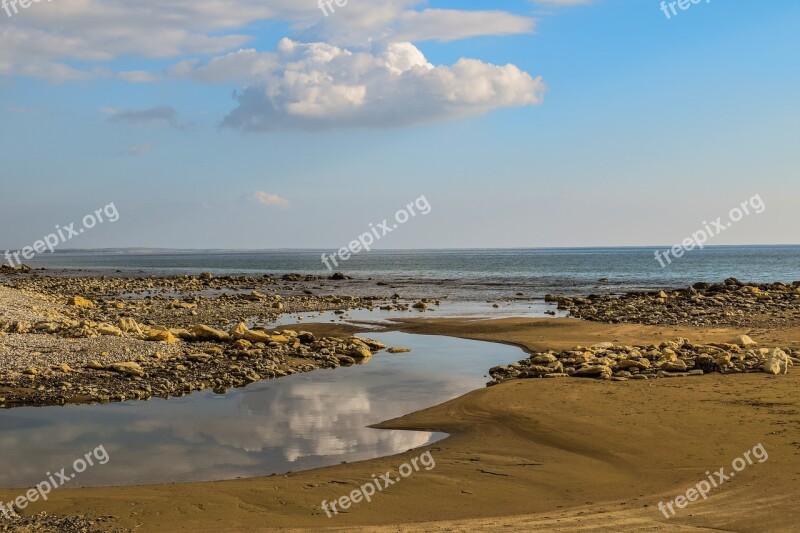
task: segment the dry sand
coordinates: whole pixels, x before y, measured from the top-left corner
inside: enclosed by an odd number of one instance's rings
[[[418,472],[373,497],[330,519],[319,508],[320,502],[346,495],[354,488],[420,454],[424,448],[399,455],[282,476],[206,483],[54,491],[49,501],[34,503],[27,511],[118,516],[120,525],[142,531],[264,531],[276,528],[297,528],[384,531],[704,531],[796,531],[800,513],[794,508],[800,474],[800,404],[796,392],[800,379],[797,368],[784,377],[763,374],[721,375],[618,383],[576,379],[515,381],[473,392],[453,401],[382,424],[386,428],[447,431],[451,437],[428,447],[436,461],[436,469]],[[598,324],[571,320],[510,319],[474,321],[437,319],[402,323],[400,329],[414,333],[441,334],[516,344],[530,349],[563,348],[603,341],[646,344],[684,335],[694,342],[724,340],[745,332],[767,345],[800,346],[800,329],[753,331]],[[706,477],[704,472],[730,466],[732,461],[761,442],[770,455],[763,465],[757,462],[711,493],[707,501],[696,501],[668,520],[657,508],[658,502],[671,500]],[[0,490],[6,502],[20,491]]]

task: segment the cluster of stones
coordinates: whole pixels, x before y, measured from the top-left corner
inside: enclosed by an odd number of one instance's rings
[[[399,300],[401,295],[395,294],[391,296],[391,302],[392,303],[378,307],[382,310],[407,311],[413,309],[421,312],[429,309],[431,305],[440,306],[441,304],[441,300],[432,298],[424,298],[412,304],[401,302]]]
[[[7,274],[17,274],[28,273],[32,271],[30,267],[24,264],[13,266],[4,263],[0,265],[0,273]]]
[[[546,301],[558,303],[558,308],[570,311],[571,316],[586,320],[613,323],[634,323],[656,325],[738,326],[751,325],[756,322],[763,326],[774,325],[784,325],[788,322],[796,322],[800,315],[800,281],[788,285],[783,283],[761,284],[746,284],[730,277],[723,283],[698,283],[686,289],[652,292],[632,292],[622,296],[605,296],[591,295],[585,298],[578,298],[547,295]]]
[[[89,338],[107,335],[121,336],[125,333],[136,339],[173,342],[177,339],[192,341],[196,339],[190,332],[192,323],[202,319],[211,322],[226,322],[257,317],[262,323],[268,323],[286,312],[352,309],[352,308],[374,309],[374,299],[345,296],[334,296],[320,297],[304,296],[284,298],[277,294],[269,296],[259,291],[254,290],[246,294],[236,295],[222,295],[216,298],[208,298],[201,296],[188,297],[181,300],[158,295],[137,300],[92,300],[79,296],[72,296],[66,300],[67,305],[63,313],[51,313],[51,317],[37,322],[11,321],[0,321],[0,333],[39,333],[54,334],[68,338]],[[181,327],[168,328],[159,326],[157,322],[168,322]],[[137,328],[130,324],[137,321],[141,322]],[[171,334],[157,333],[167,329]]]
[[[11,518],[0,517],[0,532],[48,532],[71,533],[121,533],[128,530],[112,526],[116,518],[109,516],[104,516],[95,518],[84,515],[62,516],[50,515],[43,512],[30,516],[20,516],[15,513]]]
[[[94,328],[102,334],[131,336],[164,343],[186,342],[186,348],[169,356],[156,351],[151,357],[139,356],[135,360],[106,363],[96,360],[90,361],[81,368],[73,369],[64,364],[51,368],[30,368],[20,373],[12,373],[0,386],[12,389],[0,401],[0,405],[62,405],[66,403],[118,401],[159,397],[182,396],[193,391],[209,389],[221,394],[231,387],[241,387],[253,382],[321,368],[332,368],[366,362],[376,353],[388,347],[384,344],[372,339],[358,337],[317,339],[312,332],[287,330],[276,332],[249,328],[242,322],[226,330],[200,325],[178,330],[143,326],[128,318],[117,326],[98,325]],[[389,353],[402,353],[408,349],[392,348]]]
[[[800,359],[794,358],[792,350],[776,348],[756,348],[756,343],[747,336],[742,336],[729,343],[696,345],[683,338],[648,346],[618,346],[611,343],[602,343],[589,347],[577,347],[571,350],[538,352],[523,360],[507,366],[497,366],[489,370],[493,381],[487,385],[494,385],[509,379],[575,377],[622,381],[633,379],[644,379],[698,376],[713,372],[732,373],[766,372],[773,374],[784,373],[795,363],[800,363]]]
[[[51,320],[41,320],[35,323],[28,323],[21,321],[0,321],[0,332],[13,333],[38,333],[55,334],[69,338],[91,338],[101,336],[125,336],[141,340],[175,343],[180,340],[191,341],[204,339],[195,332],[198,326],[189,325],[185,327],[169,328],[152,324],[153,320],[149,319],[150,324],[140,324],[133,318],[123,315],[138,314],[152,316],[146,310],[155,298],[149,298],[143,301],[106,301],[96,302],[80,296],[74,296],[67,299],[67,309],[74,309],[74,318],[58,316]],[[284,299],[278,295],[268,297],[256,290],[249,294],[240,296],[245,299],[266,302],[268,309],[274,309],[277,317],[284,309]],[[328,297],[328,303],[335,308],[370,305],[362,300],[354,297]],[[182,301],[173,298],[165,302],[165,308],[175,310],[181,309],[196,310],[201,297],[192,302]],[[117,317],[116,324],[110,323],[107,319]],[[97,317],[99,321],[80,317]]]

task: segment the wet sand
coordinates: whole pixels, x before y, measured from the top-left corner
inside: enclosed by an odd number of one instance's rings
[[[694,378],[621,382],[535,379],[513,381],[473,392],[445,404],[384,423],[380,427],[449,432],[449,439],[401,455],[282,476],[206,483],[54,491],[47,502],[36,502],[25,511],[117,516],[117,526],[146,531],[264,531],[277,528],[339,528],[346,530],[398,531],[538,530],[543,531],[794,531],[800,514],[792,506],[800,473],[800,400],[796,399],[800,376],[796,369],[785,376],[713,374]],[[413,333],[440,334],[517,344],[529,350],[558,349],[597,342],[650,343],[681,336],[696,342],[723,341],[745,332],[765,345],[800,346],[799,328],[754,331],[706,328],[600,324],[568,319],[434,320],[404,321],[398,328]],[[419,471],[366,501],[329,519],[319,507],[322,500],[333,500],[429,449],[436,461],[436,469]],[[732,461],[760,442],[768,450],[769,460],[748,467],[733,479],[668,519],[657,509],[658,501],[670,501],[722,466],[729,470]],[[0,495],[6,502],[21,491],[2,489]]]

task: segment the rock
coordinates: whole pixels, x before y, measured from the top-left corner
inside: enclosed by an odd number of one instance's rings
[[[356,358],[366,359],[372,357],[372,354],[368,346],[361,344],[354,344],[348,349],[347,355]]]
[[[641,370],[646,370],[650,368],[650,362],[645,358],[641,358],[637,360],[629,359],[623,359],[618,361],[618,368],[625,370],[632,368],[637,368]]]
[[[368,346],[372,351],[382,350],[387,348],[387,345],[376,340],[368,338],[352,337],[351,340],[357,340],[362,343]]]
[[[103,336],[113,336],[122,337],[123,333],[121,329],[116,327],[109,324],[98,324],[97,329],[98,333]]]
[[[675,361],[667,361],[663,362],[660,366],[661,370],[669,372],[684,372],[688,369],[686,363],[682,360]]]
[[[520,375],[520,377],[527,377],[532,376],[536,377],[553,372],[553,369],[546,366],[538,365],[529,365]]]
[[[413,351],[409,348],[405,347],[392,347],[387,350],[388,353],[393,354],[407,353]]]
[[[298,333],[297,337],[302,344],[310,344],[314,343],[316,339],[314,334],[310,332],[302,331]]]
[[[728,342],[731,344],[746,348],[749,347],[756,346],[758,343],[754,341],[747,335],[740,335]]]
[[[599,343],[592,346],[593,349],[601,350],[610,349],[614,348],[614,344],[610,342],[601,342],[603,343]]]
[[[548,354],[543,354],[535,356],[530,358],[531,363],[535,365],[548,365],[557,361],[557,359],[554,355]]]
[[[134,362],[122,362],[118,363],[114,363],[105,368],[109,370],[122,374],[136,376],[140,377],[144,375],[144,373],[141,367],[138,363]]]
[[[73,296],[68,299],[67,304],[68,305],[77,307],[90,308],[94,307],[94,303],[89,300],[79,296]]]
[[[252,343],[270,343],[272,338],[271,335],[264,331],[258,330],[247,330],[243,335],[244,339]]]
[[[229,330],[229,335],[234,339],[241,339],[246,338],[246,334],[250,330],[244,322],[240,322],[237,326],[234,327]]]
[[[340,272],[337,272],[328,278],[331,280],[335,280],[335,281],[351,279],[351,278],[347,276]]]
[[[412,305],[412,308],[420,310],[425,310],[428,308],[428,304],[424,302],[420,301]]]
[[[340,365],[348,366],[356,364],[356,360],[354,358],[344,355],[337,355],[336,358]]]
[[[34,330],[38,332],[47,333],[57,333],[60,329],[58,325],[48,322],[37,322],[34,326]],[[0,329],[2,329],[2,326],[0,326]]]
[[[714,363],[717,367],[721,368],[725,368],[730,366],[732,358],[732,354],[728,353],[722,353],[724,354],[717,355],[714,359]]]
[[[171,344],[178,343],[179,341],[169,330],[155,329],[151,329],[147,336],[147,341],[158,342],[165,342]]]
[[[776,348],[766,359],[766,360],[762,366],[762,370],[767,373],[775,375],[788,373],[788,367],[793,365],[792,359],[782,350]]]
[[[577,370],[571,375],[574,377],[585,377],[603,379],[610,379],[613,373],[609,367],[605,366],[588,366]]]
[[[131,318],[124,317],[119,319],[119,329],[126,333],[138,335],[143,335],[141,328],[135,320]]]
[[[226,341],[230,339],[230,335],[226,332],[202,324],[189,327],[189,331],[194,335],[197,340],[212,341]]]
[[[688,373],[684,372],[671,372],[659,371],[657,375],[657,377],[662,378],[673,378],[688,377],[689,375]]]
[[[575,363],[579,364],[583,363],[587,363],[594,360],[595,358],[594,354],[590,352],[585,352],[574,355],[573,359]]]

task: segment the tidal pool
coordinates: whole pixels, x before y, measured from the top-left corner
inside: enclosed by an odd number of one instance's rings
[[[426,336],[393,332],[365,334],[392,346],[407,346],[414,351],[406,354],[376,354],[367,364],[311,372],[260,382],[219,395],[206,391],[168,400],[132,401],[114,404],[0,410],[0,449],[5,465],[0,472],[0,487],[28,487],[47,479],[46,473],[72,469],[73,461],[102,445],[110,457],[106,464],[90,466],[64,486],[104,486],[216,480],[258,476],[302,470],[394,454],[439,440],[447,435],[436,433],[372,429],[367,426],[444,402],[486,385],[488,368],[525,357],[520,349],[505,345],[436,336]]]

